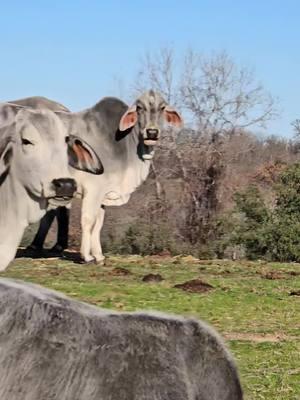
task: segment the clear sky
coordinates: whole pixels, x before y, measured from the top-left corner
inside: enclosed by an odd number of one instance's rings
[[[124,83],[131,82],[136,72],[141,56],[148,50],[155,50],[167,45],[175,46],[179,54],[188,48],[207,53],[225,50],[239,65],[253,68],[257,79],[275,96],[279,98],[282,115],[269,126],[269,133],[287,136],[292,136],[291,121],[300,117],[300,1],[284,0],[219,1],[209,0],[59,0],[44,1],[38,0],[12,0],[1,2],[0,15],[0,100],[10,100],[33,95],[42,95],[61,102],[75,111],[92,105],[103,96],[119,94],[116,79],[121,78]]]

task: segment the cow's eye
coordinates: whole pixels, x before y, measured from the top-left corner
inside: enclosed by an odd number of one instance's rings
[[[33,143],[29,140],[25,138],[22,138],[22,144],[25,145],[33,145]]]
[[[141,111],[144,110],[143,106],[139,105],[136,106],[137,111]]]
[[[161,111],[164,111],[166,107],[165,105],[162,105],[160,108]]]
[[[65,137],[65,142],[68,143],[70,139],[70,137],[68,136]]]

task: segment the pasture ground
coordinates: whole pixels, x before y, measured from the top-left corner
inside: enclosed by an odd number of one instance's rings
[[[154,256],[150,257],[130,256],[110,256],[105,266],[75,264],[72,260],[48,258],[44,259],[18,258],[2,275],[36,283],[63,292],[72,297],[102,307],[128,311],[146,309],[157,310],[197,317],[210,323],[222,334],[235,357],[239,368],[242,382],[247,400],[300,400],[300,264],[287,264],[243,261],[239,262],[216,260],[205,261],[187,257],[172,257]],[[181,288],[173,287],[188,282]]]

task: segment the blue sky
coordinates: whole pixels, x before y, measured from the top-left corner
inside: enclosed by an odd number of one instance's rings
[[[285,136],[292,136],[290,121],[300,117],[300,1],[254,0],[250,1],[152,0],[106,0],[72,0],[56,1],[11,0],[1,3],[0,26],[0,100],[9,100],[34,95],[43,95],[63,103],[75,111],[92,105],[102,97],[108,95],[117,95],[119,89],[116,82],[120,77],[125,84],[131,82],[136,73],[140,59],[146,51],[154,51],[163,46],[174,46],[180,55],[188,47],[207,54],[224,50],[240,65],[253,68],[257,79],[275,96],[279,98],[282,115],[269,125],[269,133]]]

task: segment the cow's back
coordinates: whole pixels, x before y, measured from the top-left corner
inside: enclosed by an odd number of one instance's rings
[[[242,398],[237,372],[230,357],[219,338],[204,325],[195,321],[161,315],[120,313],[108,312],[70,299],[41,287],[1,278],[0,283],[0,398],[12,400],[146,400],[187,400],[235,400]]]
[[[34,97],[30,97],[16,100],[10,101],[7,103],[19,105],[36,109],[47,109],[52,111],[63,112],[70,112],[70,110],[66,107],[60,103],[41,96],[32,96]]]

